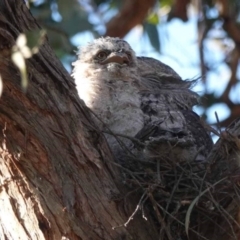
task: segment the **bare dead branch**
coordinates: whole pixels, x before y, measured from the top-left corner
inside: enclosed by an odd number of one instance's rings
[[[122,38],[134,27],[139,24],[142,24],[147,15],[149,11],[154,5],[156,1],[154,0],[126,0],[123,2],[123,6],[119,13],[109,21],[106,25],[106,31],[105,36],[118,37]]]

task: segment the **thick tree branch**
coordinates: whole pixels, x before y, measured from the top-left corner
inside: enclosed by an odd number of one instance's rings
[[[169,12],[168,21],[169,21],[173,19],[174,18],[178,18],[185,22],[188,21],[188,17],[187,12],[188,6],[190,2],[190,0],[175,0],[173,3],[173,4],[170,14]]]
[[[138,24],[142,24],[147,15],[149,11],[154,5],[156,1],[154,0],[125,0],[123,3],[122,9],[120,9],[119,13],[109,21],[106,25],[106,31],[105,36],[118,37],[122,38],[133,28]]]

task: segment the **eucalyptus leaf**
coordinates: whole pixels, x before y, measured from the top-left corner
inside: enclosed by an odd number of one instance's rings
[[[46,35],[46,31],[43,29],[39,29],[31,31],[30,31],[25,34],[27,39],[27,46],[34,52],[32,53],[36,53],[38,50],[38,49],[42,44]]]
[[[78,1],[71,1],[70,5],[69,2],[65,0],[58,0],[58,9],[60,14],[62,18],[62,20],[63,21],[56,23],[55,27],[56,26],[66,33],[69,37],[71,37],[77,33],[83,31],[88,30],[93,28],[93,26],[89,21],[89,15],[83,8]]]
[[[173,5],[174,1],[175,0],[159,0],[160,6],[163,7],[169,6],[170,7]]]
[[[158,30],[157,31],[157,26],[153,24],[145,23],[144,26],[144,28],[149,38],[151,44],[154,48],[155,49],[159,52],[160,52],[160,40]]]
[[[109,3],[112,1],[110,0],[94,0],[94,3],[98,6],[104,3]]]
[[[147,22],[150,24],[156,25],[159,24],[159,18],[157,14],[155,13],[153,13],[149,15],[147,19]]]

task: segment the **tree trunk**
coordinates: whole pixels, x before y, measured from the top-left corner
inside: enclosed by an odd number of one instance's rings
[[[72,79],[55,56],[46,39],[40,47],[39,52],[26,61],[28,76],[28,85],[26,93],[22,90],[20,72],[11,61],[11,51],[19,34],[40,28],[27,8],[23,0],[1,0],[0,5],[0,72],[3,82],[3,92],[1,97],[0,114],[1,141],[0,152],[0,239],[94,239],[157,239],[156,231],[150,221],[146,221],[140,216],[136,216],[127,227],[123,225],[137,206],[132,198],[132,204],[124,205],[123,197],[123,190],[119,183],[118,170],[114,167],[112,157],[105,140],[94,124],[85,105],[79,98]]]

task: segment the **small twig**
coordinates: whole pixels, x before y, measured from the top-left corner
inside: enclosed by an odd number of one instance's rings
[[[133,218],[136,214],[139,209],[141,209],[142,205],[142,204],[147,200],[143,198],[145,197],[147,192],[145,191],[141,197],[134,211],[125,223],[116,227],[111,228],[114,230],[120,227],[127,227],[127,226],[132,219],[133,221]],[[145,218],[144,218],[145,220],[147,219]]]
[[[231,223],[230,224],[229,219],[233,221],[237,226],[240,230],[240,224],[225,210],[214,198],[211,192],[210,190],[209,193],[211,196],[211,200],[215,205],[217,209],[218,207],[218,209],[220,213],[225,213],[223,214],[226,221],[228,222],[233,234],[235,236],[236,240],[237,238],[233,229],[233,227]]]
[[[161,183],[161,179],[160,166],[160,161],[161,160],[157,159],[157,180],[159,184]]]
[[[217,112],[216,111],[214,112],[215,114],[217,124],[216,125],[218,130],[220,134],[221,137],[222,131],[221,130],[219,118]]]
[[[158,220],[161,225],[161,232],[164,230],[165,230],[165,232],[169,240],[173,240],[173,238],[167,226],[166,225],[166,224],[157,207],[157,203],[152,194],[152,192],[149,192],[148,195],[150,200],[152,204]],[[159,234],[162,235],[161,233]]]
[[[131,177],[135,180],[136,180],[136,181],[141,188],[142,188],[142,185],[141,184],[135,176],[133,172],[119,164],[115,162],[111,161],[109,161],[110,163],[122,169],[128,173],[129,173]]]
[[[176,189],[178,187],[183,175],[183,172],[182,172],[178,180],[174,186],[172,191],[170,197],[167,202],[166,211],[168,211],[168,208],[171,202]]]
[[[165,210],[158,202],[157,205],[162,211],[167,212],[165,213],[181,225],[184,226],[185,226],[185,223],[182,222],[175,217],[170,213]],[[211,240],[207,238],[206,238],[200,234],[196,231],[191,228],[189,228],[190,231],[194,233],[200,237],[205,240]]]
[[[132,137],[122,134],[118,133],[114,133],[110,131],[101,131],[104,133],[115,136],[120,137],[122,137],[130,140],[138,144],[139,146],[143,147],[147,146],[145,144],[140,141],[136,138]]]

